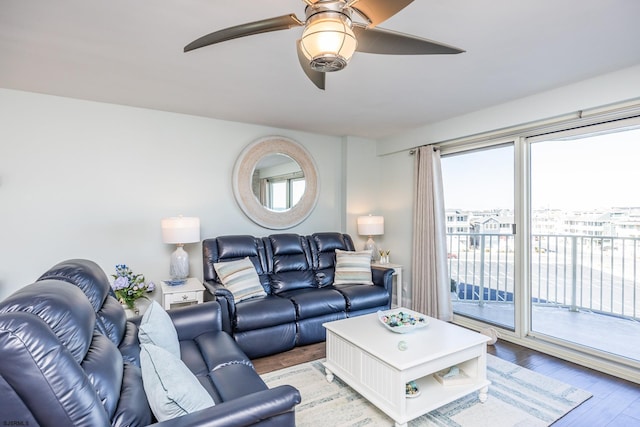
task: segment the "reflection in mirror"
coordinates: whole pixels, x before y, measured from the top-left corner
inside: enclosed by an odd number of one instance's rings
[[[299,164],[291,158],[283,154],[276,153],[265,156],[257,164],[252,177],[252,189],[254,194],[262,206],[273,211],[280,212],[288,210],[297,204],[303,195],[305,187],[305,181],[304,174]]]

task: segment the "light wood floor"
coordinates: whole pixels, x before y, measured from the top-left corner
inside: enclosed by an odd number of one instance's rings
[[[593,397],[555,423],[553,427],[640,427],[640,385],[614,377],[514,344],[500,340],[493,346],[488,346],[488,353],[524,367],[559,380],[592,393]],[[258,373],[265,373],[325,357],[325,343],[318,343],[268,357],[252,360]]]

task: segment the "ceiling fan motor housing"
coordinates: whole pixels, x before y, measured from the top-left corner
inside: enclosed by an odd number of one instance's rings
[[[306,22],[301,41],[302,50],[305,56],[310,62],[311,68],[317,71],[324,72],[338,71],[346,67],[357,47],[357,41],[352,30],[351,9],[346,6],[346,2],[342,0],[331,0],[327,1],[320,1],[306,7]]]

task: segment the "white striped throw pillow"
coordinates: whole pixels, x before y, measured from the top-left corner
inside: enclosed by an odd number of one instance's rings
[[[214,268],[223,285],[233,294],[236,303],[247,299],[259,296],[266,296],[266,293],[260,282],[258,275],[254,266],[249,258],[245,257],[244,259],[233,261],[214,263]]]
[[[336,257],[334,284],[338,285],[345,284],[363,284],[372,285],[371,260],[372,250],[358,251],[346,251],[335,249]]]

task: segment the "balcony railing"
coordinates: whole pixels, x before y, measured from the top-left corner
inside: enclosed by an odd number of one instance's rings
[[[568,307],[573,311],[585,310],[629,319],[640,320],[640,239],[604,236],[547,235],[537,234],[532,236],[530,269],[531,303]],[[452,288],[460,301],[480,304],[514,302],[514,236],[510,234],[473,234],[448,234],[448,262]]]

